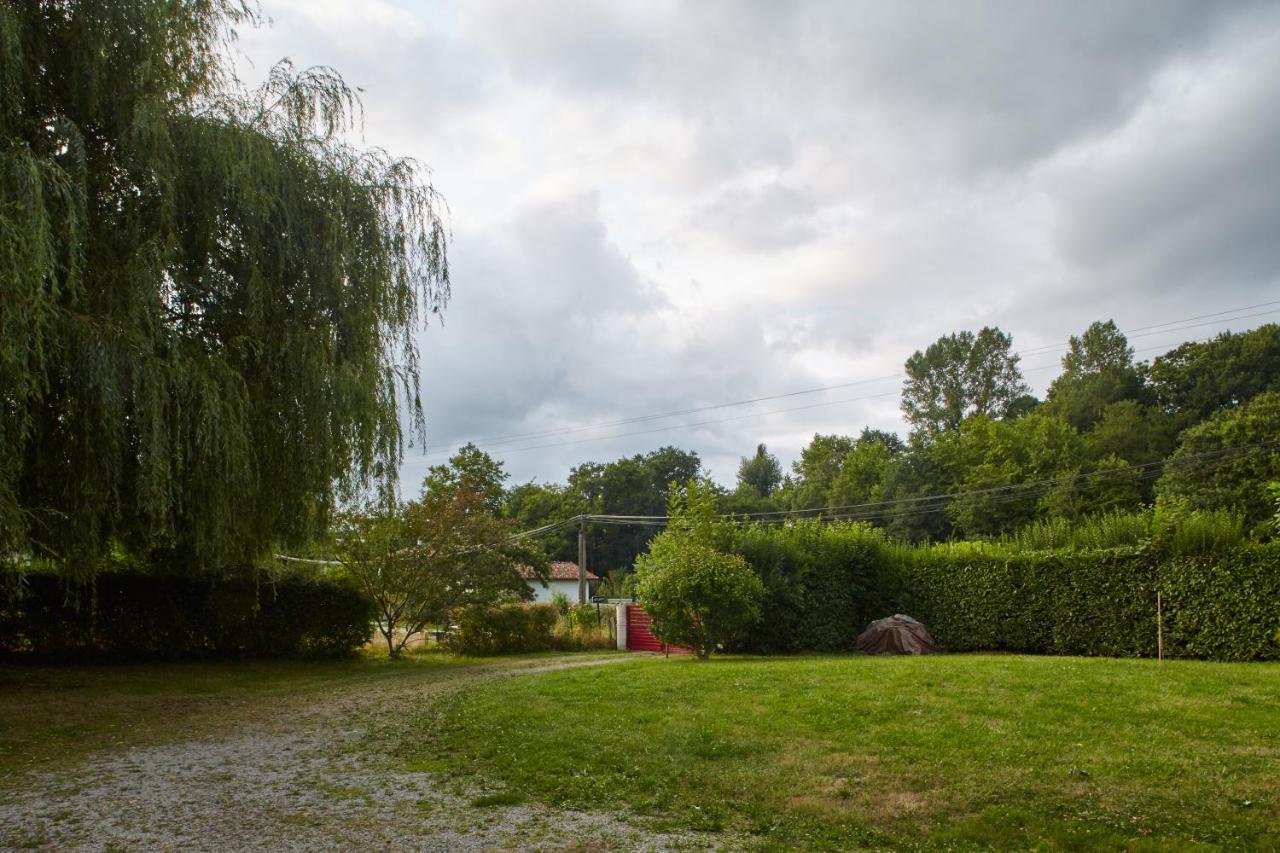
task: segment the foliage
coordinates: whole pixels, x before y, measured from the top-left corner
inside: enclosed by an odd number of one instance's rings
[[[1270,516],[1270,509],[1263,498],[1266,484],[1280,476],[1280,392],[1267,392],[1236,408],[1224,410],[1184,432],[1156,487],[1159,497],[1183,499],[1193,508],[1238,510],[1244,513],[1247,525],[1256,525]],[[1262,445],[1244,450],[1234,450],[1248,445]]]
[[[634,589],[637,600],[651,616],[653,633],[666,643],[691,648],[704,660],[717,648],[729,643],[758,619],[765,587],[741,557],[716,550],[715,545],[725,543],[734,525],[716,516],[715,492],[710,483],[694,479],[672,495],[669,512],[672,517],[667,529],[651,542],[649,552],[637,559]]]
[[[828,505],[829,492],[850,452],[854,450],[855,441],[847,436],[815,434],[814,438],[801,452],[800,459],[793,463],[794,480],[788,495],[788,502],[791,509],[804,509],[820,507]]]
[[[406,643],[430,624],[445,623],[451,611],[466,606],[487,606],[504,598],[531,596],[524,573],[531,570],[545,580],[546,560],[528,540],[512,541],[513,524],[491,514],[483,495],[461,487],[456,493],[426,493],[420,501],[390,508],[378,507],[342,514],[337,523],[334,550],[345,571],[377,606],[378,624],[390,656],[399,657]]]
[[[905,418],[915,430],[930,434],[956,429],[967,415],[979,414],[997,418],[1006,415],[1012,405],[1029,391],[1018,367],[1019,356],[1012,352],[1012,337],[993,327],[985,327],[976,334],[966,331],[943,336],[922,352],[917,350],[907,361],[904,368],[907,378],[904,384],[901,404]]]
[[[1274,509],[1274,513],[1270,521],[1271,535],[1280,541],[1280,481],[1273,481],[1268,484],[1268,492],[1272,500]]]
[[[826,493],[824,506],[851,506],[884,500],[887,475],[904,447],[895,435],[864,430],[863,434],[846,454]]]
[[[853,641],[871,620],[890,614],[897,599],[894,577],[885,572],[884,535],[864,523],[824,524],[814,519],[779,526],[763,524],[741,526],[734,531],[730,551],[743,557],[763,582],[762,620],[732,646],[737,650],[756,652],[845,651],[853,648]]]
[[[765,444],[761,443],[757,446],[755,456],[748,458],[742,458],[737,475],[739,487],[748,489],[761,498],[768,498],[782,484],[782,469],[777,457],[769,453]]]
[[[1087,430],[1100,420],[1109,405],[1125,400],[1139,400],[1146,397],[1143,376],[1133,363],[1133,351],[1113,320],[1093,323],[1080,337],[1072,336],[1069,340],[1068,351],[1062,358],[1062,373],[1050,384],[1045,411],[1063,419],[1079,430]]]
[[[718,501],[720,494],[716,486],[711,480],[703,478],[692,478],[682,486],[673,483],[669,495],[667,507],[668,521],[666,532],[675,537],[689,537],[716,548],[724,547],[734,527],[733,522],[722,517],[718,512]]]
[[[449,496],[464,491],[478,495],[488,512],[495,515],[502,513],[505,494],[505,482],[509,476],[504,469],[504,465],[472,443],[468,443],[457,451],[446,464],[430,466],[422,487],[423,494],[428,497]]]
[[[87,572],[114,541],[180,570],[250,561],[272,540],[303,543],[323,531],[334,499],[392,480],[404,445],[403,423],[422,434],[415,329],[423,306],[438,312],[450,295],[442,203],[417,163],[349,145],[344,136],[359,113],[356,93],[329,69],[294,70],[287,62],[274,67],[262,91],[244,92],[236,84],[223,49],[235,26],[255,19],[237,0],[175,3],[28,2],[0,6],[0,383],[0,554],[33,554]]]
[[[550,604],[502,603],[498,604],[466,606],[453,614],[456,627],[445,637],[445,644],[452,651],[465,655],[482,656],[543,651],[552,648],[553,640],[552,630],[557,620],[557,610]]]
[[[1175,420],[1160,408],[1143,404],[1135,400],[1123,400],[1107,405],[1102,411],[1100,419],[1082,436],[1086,459],[1095,460],[1110,456],[1124,459],[1135,465],[1145,465],[1162,461],[1176,446]],[[1150,498],[1149,490],[1144,496]]]
[[[615,666],[561,671],[530,679],[504,679],[453,694],[442,710],[420,713],[431,734],[408,747],[410,765],[452,773],[458,784],[514,793],[562,808],[621,810],[660,818],[668,828],[726,832],[698,838],[705,846],[750,846],[773,850],[1064,850],[1271,849],[1280,839],[1272,807],[1276,764],[1264,733],[1273,732],[1280,665],[968,655],[918,658],[833,656],[719,660],[708,666],[686,660],[634,660]],[[591,708],[591,738],[565,737],[566,709]],[[1151,748],[1157,731],[1173,738],[1177,748]]]
[[[920,548],[892,543],[866,523],[806,521],[735,526],[723,548],[744,558],[765,587],[759,623],[732,647],[751,652],[846,651],[870,621],[898,611],[926,620],[937,639],[954,650],[985,649],[1068,654],[1142,655],[1154,652],[1155,593],[1162,577],[1186,575],[1190,564],[1205,572],[1215,559],[1223,563],[1223,579],[1233,577],[1259,595],[1254,604],[1235,606],[1234,615],[1253,637],[1239,642],[1187,635],[1166,644],[1170,654],[1197,654],[1211,642],[1231,647],[1226,659],[1280,657],[1280,648],[1258,643],[1256,637],[1280,630],[1280,616],[1270,604],[1273,589],[1280,591],[1280,544],[1261,551],[1245,544],[1240,515],[1164,504],[1154,510],[1104,512],[1071,525],[1061,518],[1038,521],[1001,541],[962,541]],[[1168,587],[1165,609],[1177,608],[1188,625],[1219,611],[1219,600],[1187,594],[1177,599]]]
[[[1210,418],[1218,411],[1241,405],[1266,392],[1280,392],[1280,325],[1268,324],[1243,333],[1224,332],[1209,342],[1188,342],[1155,359],[1149,369],[1149,381],[1160,405],[1174,416],[1180,429]]]
[[[0,578],[0,652],[24,657],[87,660],[102,658],[159,658],[342,656],[364,645],[372,634],[373,607],[369,599],[346,581],[297,571],[267,575],[245,571],[202,575],[104,570],[82,584],[45,572]]]
[[[569,604],[566,598],[566,606],[562,609],[558,600],[553,602],[559,618],[553,633],[553,646],[561,650],[615,649],[617,644],[616,635],[616,616],[615,607],[591,604],[577,605]]]
[[[528,530],[563,521],[587,512],[589,507],[580,492],[569,486],[557,484],[543,484],[530,482],[518,485],[507,491],[502,515],[515,521],[519,529]],[[549,558],[554,561],[576,562],[578,557],[577,534],[576,525],[542,535],[541,539]],[[595,561],[593,571],[601,575],[600,561]]]
[[[590,512],[625,515],[661,515],[665,513],[673,483],[685,483],[700,476],[701,462],[697,454],[672,447],[664,447],[655,451],[621,459],[605,464],[587,463],[570,470],[568,487],[577,493]],[[589,529],[588,569],[598,574],[613,568],[630,568],[656,532],[656,528],[614,525]],[[570,559],[576,560],[576,550]]]
[[[927,623],[936,640],[953,651],[980,649],[1038,653],[1118,656],[1154,656],[1156,640],[1156,591],[1163,592],[1166,655],[1177,657],[1210,657],[1221,660],[1280,659],[1280,615],[1272,604],[1280,594],[1280,549],[1272,546],[1243,546],[1195,556],[1161,556],[1145,548],[1079,552],[1002,553],[998,551],[965,553],[945,548],[898,551],[896,562],[908,592],[904,600],[907,610]]]
[[[1013,550],[1026,552],[1100,550],[1124,547],[1136,547],[1150,541],[1152,532],[1152,516],[1149,510],[1113,510],[1086,516],[1074,522],[1060,516],[1053,516],[1033,521],[1003,538]]]
[[[991,536],[1021,525],[1048,509],[1056,509],[1059,514],[1070,514],[1074,487],[1070,482],[1040,491],[1001,491],[1001,487],[1079,474],[1082,463],[1079,438],[1073,427],[1063,421],[1038,413],[1014,420],[997,420],[984,416],[975,416],[964,421],[958,429],[939,437],[931,450],[940,468],[954,472],[951,481],[953,490],[977,493],[958,496],[946,508],[956,532],[966,536]]]

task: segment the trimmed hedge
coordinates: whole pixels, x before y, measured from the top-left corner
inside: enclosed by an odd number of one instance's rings
[[[464,608],[455,614],[456,629],[447,635],[445,641],[446,647],[460,654],[480,656],[545,651],[552,648],[554,639],[552,631],[558,620],[557,610],[553,604],[524,604],[512,603],[485,607]]]
[[[1280,544],[1244,547],[1221,555],[1187,557],[1161,566],[1160,585],[1164,598],[1166,652],[1172,647],[1176,656],[1223,660],[1280,659]]]
[[[781,527],[749,526],[736,530],[728,549],[745,557],[767,587],[760,620],[734,648],[755,653],[852,650],[856,636],[873,620],[901,611],[924,621],[937,641],[951,651],[979,650],[1128,657],[1156,655],[1156,590],[1161,591],[1166,656],[1223,660],[1280,660],[1280,544],[1244,545],[1205,555],[1159,558],[1147,548],[1070,552],[1013,553],[1008,547],[964,544],[914,548],[893,545],[863,525],[805,522]]]
[[[374,605],[349,583],[301,574],[278,577],[230,576],[180,576],[108,571],[81,585],[44,572],[0,579],[0,654],[45,659],[148,659],[278,657],[332,657],[348,654],[365,644],[373,634]]]
[[[886,560],[884,536],[864,524],[824,524],[814,519],[784,526],[748,525],[734,530],[729,550],[745,558],[766,586],[759,622],[732,645],[733,650],[760,653],[849,650],[869,621],[891,613],[900,596],[900,584]]]
[[[903,607],[925,622],[939,643],[952,650],[1004,650],[1020,652],[1128,657],[1157,654],[1157,589],[1163,603],[1165,655],[1172,657],[1248,660],[1280,659],[1280,547],[1254,545],[1209,555],[1158,560],[1145,550],[1002,556],[971,554],[956,556],[944,548],[922,550],[898,565],[911,592]]]
[[[922,550],[899,564],[910,593],[903,603],[905,610],[925,622],[938,643],[951,650],[1000,650],[1037,653],[1118,656],[1155,655],[1156,643],[1156,599],[1152,561],[1142,553],[1098,553],[1001,556],[970,553],[957,556],[944,548]]]

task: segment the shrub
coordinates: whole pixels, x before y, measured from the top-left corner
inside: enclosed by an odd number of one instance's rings
[[[571,605],[562,611],[557,607],[559,620],[553,633],[555,648],[562,650],[607,649],[616,648],[616,615],[614,606],[588,605]]]
[[[1164,597],[1166,650],[1178,656],[1224,660],[1280,659],[1280,544],[1246,546],[1219,554],[1177,558],[1160,565],[1159,583]]]
[[[737,528],[728,549],[744,558],[764,583],[763,620],[734,644],[736,650],[760,652],[837,651],[851,649],[856,638],[870,620],[891,614],[898,598],[897,578],[886,572],[885,539],[879,531],[863,523],[824,524],[815,519],[780,526],[756,524]]]
[[[129,571],[103,571],[82,585],[47,572],[8,576],[0,587],[0,653],[48,659],[249,657],[334,656],[347,654],[365,644],[372,634],[373,611],[371,602],[349,584],[324,576],[299,573],[259,575],[248,572],[180,576]]]
[[[1137,547],[1150,544],[1168,556],[1199,554],[1225,550],[1241,544],[1245,540],[1244,517],[1241,512],[1229,509],[1204,510],[1190,508],[1185,501],[1161,500],[1154,511],[1147,509],[1132,511],[1114,510],[1087,516],[1073,523],[1062,517],[1053,517],[1034,522],[1003,538],[1001,543],[1007,553],[1056,551],[1072,552]]]
[[[741,556],[723,553],[693,540],[690,536],[668,531],[654,538],[649,551],[637,560],[636,597],[651,617],[653,634],[667,643],[691,648],[702,658],[708,657],[714,649],[732,640],[745,628],[757,620],[765,586]]]
[[[449,633],[445,640],[446,648],[461,654],[480,656],[544,651],[552,648],[553,642],[552,630],[556,624],[558,615],[555,607],[550,604],[526,604],[510,603],[490,606],[469,607],[456,612],[455,617],[456,630]]]

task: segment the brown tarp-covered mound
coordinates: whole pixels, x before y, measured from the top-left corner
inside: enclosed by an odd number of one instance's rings
[[[938,653],[942,651],[930,635],[925,625],[909,616],[901,614],[895,615],[872,622],[864,632],[857,638],[855,646],[858,651],[870,654],[909,654],[916,655]]]

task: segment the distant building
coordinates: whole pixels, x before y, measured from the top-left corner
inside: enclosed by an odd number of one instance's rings
[[[544,582],[535,578],[531,569],[524,573],[528,584],[534,593],[534,601],[542,603],[550,603],[556,592],[562,593],[574,604],[578,604],[578,567],[576,563],[560,561],[550,563],[549,579]],[[588,590],[588,598],[593,594],[601,578],[591,572],[587,572]]]

